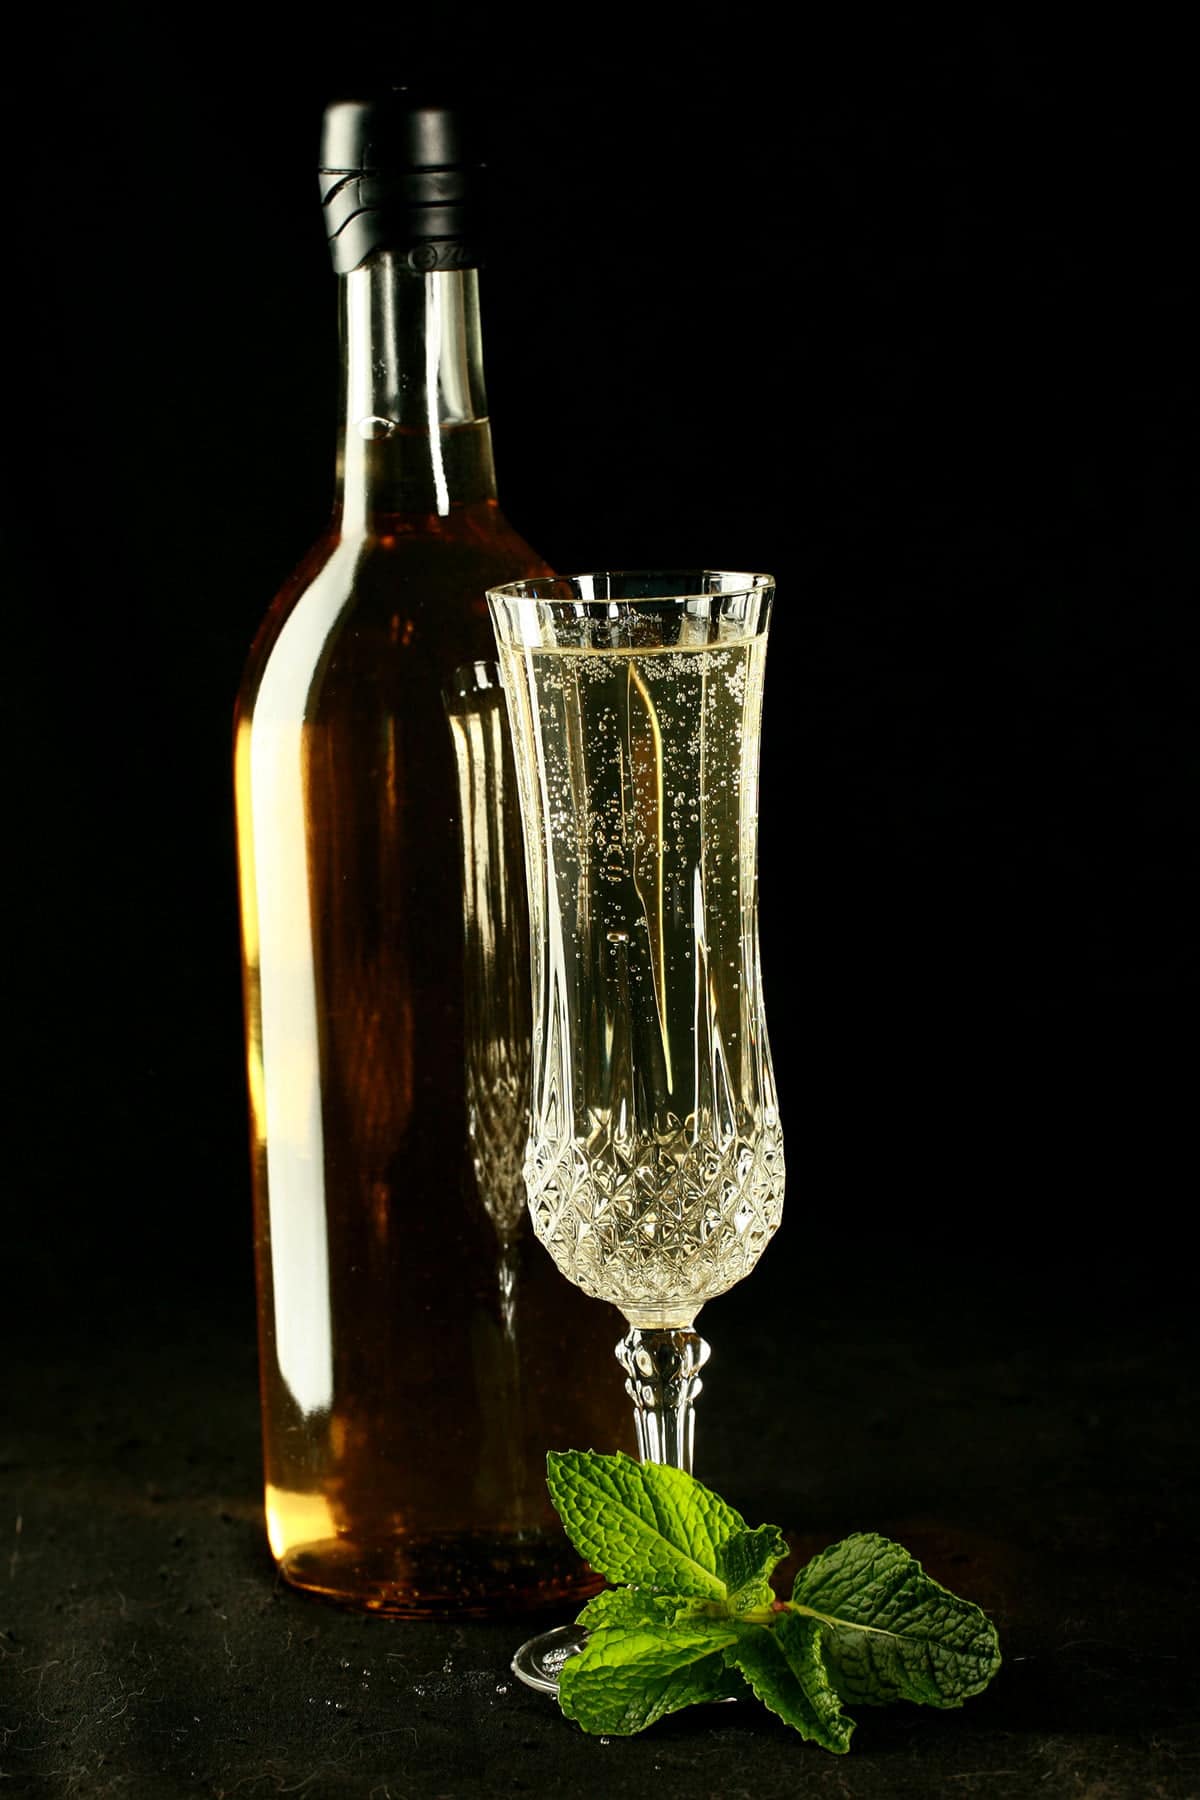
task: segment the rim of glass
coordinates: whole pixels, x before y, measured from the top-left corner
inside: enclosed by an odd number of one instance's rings
[[[527,601],[578,606],[634,606],[717,599],[776,589],[775,577],[767,573],[689,568],[661,570],[632,568],[529,577],[487,588],[488,597],[504,601]],[[630,594],[619,591],[623,586],[654,583],[656,591]],[[592,593],[579,592],[581,587],[592,587]],[[612,592],[613,583],[618,584],[618,591]]]

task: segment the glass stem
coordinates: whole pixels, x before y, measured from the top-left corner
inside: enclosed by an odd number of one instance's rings
[[[694,1439],[694,1401],[703,1388],[699,1373],[709,1358],[710,1346],[692,1329],[633,1329],[617,1344],[615,1353],[627,1376],[626,1388],[633,1401],[640,1460],[664,1464],[691,1473]]]

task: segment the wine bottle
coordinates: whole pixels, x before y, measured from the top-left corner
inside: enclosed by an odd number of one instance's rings
[[[569,1288],[530,1234],[518,1180],[527,1124],[528,972],[518,814],[484,589],[545,568],[499,511],[483,382],[478,285],[480,168],[462,115],[395,94],[335,104],[325,113],[319,183],[340,294],[344,400],[334,518],[275,600],[253,647],[236,711],[235,774],[244,957],[268,1542],[292,1584],[350,1604],[412,1617],[531,1609],[593,1590],[596,1584],[565,1541],[544,1488],[547,1449],[630,1445],[620,1381],[599,1382],[621,1320]]]

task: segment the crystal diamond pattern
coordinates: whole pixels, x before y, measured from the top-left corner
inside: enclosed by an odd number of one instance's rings
[[[598,1133],[583,1148],[577,1140],[540,1138],[532,1147],[526,1171],[534,1229],[564,1273],[586,1292],[623,1308],[694,1302],[697,1308],[749,1274],[781,1220],[785,1173],[781,1132],[774,1118],[760,1127],[751,1141],[734,1138],[724,1144],[680,1134],[668,1140],[622,1139]]]

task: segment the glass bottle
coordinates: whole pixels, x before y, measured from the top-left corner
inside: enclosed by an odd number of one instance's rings
[[[484,589],[545,568],[499,512],[483,383],[474,219],[478,180],[455,113],[389,100],[339,103],[325,113],[321,184],[340,290],[344,404],[334,519],[275,600],[253,648],[236,710],[235,762],[255,1209],[267,1526],[272,1551],[289,1582],[346,1603],[411,1616],[534,1609],[597,1586],[564,1539],[544,1487],[548,1448],[631,1448],[621,1387],[595,1381],[621,1325],[567,1287],[489,1172],[519,1165],[528,1114],[500,1106],[478,1120],[479,1071],[522,1064],[511,999],[528,979],[523,920],[508,904],[523,872],[503,847],[520,841],[499,692],[486,670],[494,651]]]

